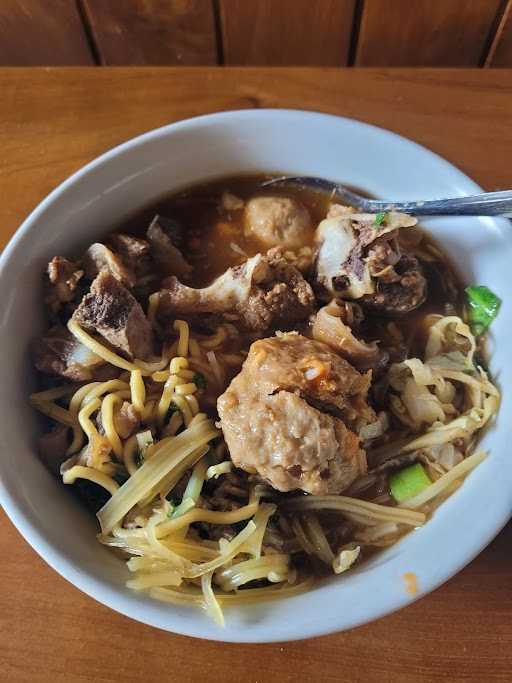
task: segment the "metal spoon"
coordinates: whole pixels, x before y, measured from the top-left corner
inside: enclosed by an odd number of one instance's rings
[[[363,197],[341,185],[331,181],[320,178],[295,176],[283,176],[263,182],[261,187],[268,187],[283,184],[302,185],[309,188],[332,193],[334,197],[366,213],[375,213],[391,211],[397,211],[417,215],[468,215],[489,216],[500,215],[512,217],[512,190],[483,193],[472,196],[420,201],[387,201],[368,199]]]

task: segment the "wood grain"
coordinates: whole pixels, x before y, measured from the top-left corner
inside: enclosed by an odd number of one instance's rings
[[[357,66],[477,66],[482,63],[490,32],[494,27],[494,20],[501,4],[501,0],[391,0],[365,0],[355,61]]]
[[[499,24],[486,60],[485,66],[500,67],[512,67],[512,0],[508,0]]]
[[[114,2],[102,0],[82,0],[85,16],[89,24],[102,65],[209,65],[217,63],[217,49],[212,4],[211,0],[118,0]]]
[[[291,683],[301,679],[323,682],[374,683],[480,683],[509,682],[512,668],[512,637],[511,524],[471,565],[438,590],[403,611],[347,633],[296,643],[249,646],[197,641],[151,629],[116,614],[77,591],[41,561],[2,514],[0,525],[0,631],[0,679],[7,681],[54,682],[95,681],[188,681],[264,683],[268,681]],[[277,106],[313,109],[350,116],[390,128],[425,144],[452,161],[489,189],[510,185],[509,161],[512,139],[509,115],[512,92],[512,71],[501,69],[471,70],[236,69],[132,68],[107,69],[0,69],[0,147],[3,153],[0,168],[0,241],[5,242],[25,216],[51,188],[84,163],[119,142],[155,126],[202,113],[245,107]]]
[[[92,64],[93,60],[76,5],[75,0],[52,0],[51,4],[46,0],[0,0],[0,65],[20,66],[41,65],[85,65]]]
[[[220,6],[224,62],[229,65],[273,65],[277,66],[294,65],[329,66],[346,65],[353,23],[355,0],[280,0],[276,2],[272,0],[220,0]]]

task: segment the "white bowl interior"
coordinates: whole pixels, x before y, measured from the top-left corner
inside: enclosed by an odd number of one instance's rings
[[[329,581],[306,594],[283,602],[227,611],[227,627],[221,630],[200,612],[158,603],[123,587],[127,572],[122,562],[96,542],[96,523],[74,497],[48,473],[35,455],[39,424],[26,399],[35,384],[29,357],[29,344],[42,328],[41,275],[49,258],[56,254],[74,254],[145,204],[171,191],[205,179],[245,172],[270,171],[323,176],[362,188],[378,196],[396,199],[415,199],[470,194],[480,189],[456,168],[424,148],[388,132],[355,121],[306,112],[269,110],[236,112],[202,117],[159,129],[116,148],[78,172],[55,191],[29,217],[2,256],[0,272],[3,363],[0,372],[0,411],[4,418],[0,467],[2,504],[22,534],[51,566],[88,594],[130,617],[171,631],[220,640],[261,642],[307,637],[351,627],[397,609],[414,599],[406,593],[402,574],[413,571],[418,578],[420,596],[443,582],[476,555],[507,521],[512,509],[512,468],[507,467],[511,397],[505,392],[498,422],[485,435],[482,444],[492,454],[423,528],[353,572]],[[507,330],[511,328],[512,307],[509,296],[508,273],[512,259],[511,225],[506,219],[466,218],[435,218],[423,221],[454,260],[466,281],[488,285],[503,298],[503,307],[493,329],[492,371],[503,389],[511,381],[511,366],[507,359]]]

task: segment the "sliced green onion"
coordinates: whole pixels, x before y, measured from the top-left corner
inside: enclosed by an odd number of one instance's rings
[[[384,222],[386,218],[387,214],[386,212],[380,212],[376,214],[374,224],[376,227],[381,226]]]
[[[389,480],[391,494],[397,503],[401,503],[417,495],[433,483],[428,476],[424,468],[421,464],[417,463],[392,474]]]
[[[465,289],[469,313],[469,320],[473,333],[478,336],[485,332],[496,317],[499,311],[502,302],[500,298],[491,291],[488,287],[481,285],[477,286],[470,286]]]

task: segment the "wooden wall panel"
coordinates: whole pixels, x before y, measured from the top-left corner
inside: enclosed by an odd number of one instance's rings
[[[512,67],[512,0],[508,0],[502,17],[493,40],[485,65],[495,67]]]
[[[84,13],[89,23],[101,64],[108,65],[209,65],[217,63],[217,51],[212,0],[81,0],[84,7]]]
[[[224,63],[231,65],[288,65],[335,66],[347,64],[354,14],[355,0],[220,0],[220,12],[222,32]]]
[[[355,62],[356,66],[477,66],[481,64],[497,14],[500,10],[502,0],[365,0],[362,16]]]
[[[86,65],[94,62],[81,21],[75,0],[11,0],[0,0],[0,65],[13,66],[56,65]]]

